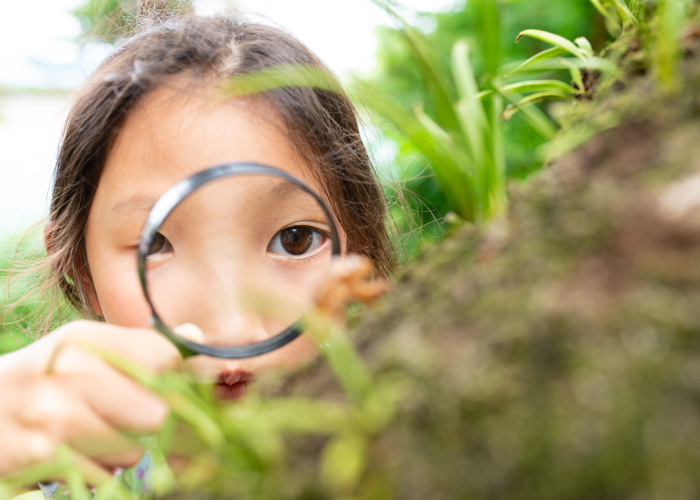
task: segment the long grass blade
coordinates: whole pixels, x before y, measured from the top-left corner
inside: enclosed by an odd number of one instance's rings
[[[420,73],[433,106],[436,119],[444,129],[451,131],[458,131],[460,127],[459,122],[453,108],[451,95],[452,93],[449,81],[434,59],[433,54],[422,35],[406,22],[404,18],[393,8],[391,3],[386,0],[371,0],[377,5],[383,9],[401,25],[403,34],[411,49],[413,55],[420,69]]]
[[[453,72],[460,100],[456,105],[457,113],[468,142],[472,162],[476,165],[481,165],[484,159],[484,136],[487,131],[487,121],[482,102],[478,98],[479,90],[469,58],[469,48],[466,40],[460,40],[454,45],[452,53],[452,62]]]

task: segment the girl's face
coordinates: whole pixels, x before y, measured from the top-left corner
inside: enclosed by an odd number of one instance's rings
[[[274,178],[251,177],[219,182],[183,202],[162,227],[161,237],[148,266],[149,286],[160,314],[172,326],[190,321],[203,329],[206,343],[224,345],[252,343],[280,330],[296,318],[269,319],[229,306],[218,283],[234,283],[237,290],[265,291],[282,298],[292,293],[298,300],[311,297],[331,254],[322,212],[298,191]],[[274,113],[263,101],[250,105],[240,101],[221,103],[207,99],[205,90],[186,91],[163,87],[148,95],[128,116],[109,155],[90,210],[86,233],[86,251],[94,285],[93,308],[109,323],[129,327],[149,327],[150,309],[142,293],[136,270],[136,249],[146,216],[160,195],[181,179],[212,166],[233,162],[252,162],[273,166],[298,178],[317,192],[321,191],[281,131],[284,126],[274,121]],[[187,364],[196,375],[216,383],[215,393],[223,400],[241,396],[254,373],[273,366],[296,366],[314,355],[316,346],[303,334],[285,347],[259,357],[241,360],[224,360],[199,356],[187,359]],[[302,223],[311,244],[299,255],[290,255],[279,236],[292,225]],[[183,255],[198,265],[187,267]],[[313,279],[300,279],[312,269]],[[279,186],[270,190],[270,180]],[[188,237],[181,237],[186,226]]]

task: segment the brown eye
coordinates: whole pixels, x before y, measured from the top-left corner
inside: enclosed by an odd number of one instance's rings
[[[157,254],[162,253],[168,250],[170,246],[169,242],[165,236],[158,232],[155,236],[149,248],[148,256],[156,255]]]
[[[281,231],[280,238],[282,246],[289,254],[296,255],[300,255],[306,252],[311,246],[313,242],[313,236],[314,234],[310,227],[306,226],[299,226],[285,229]]]
[[[314,251],[319,248],[326,242],[328,238],[325,232],[318,228],[310,226],[300,225],[286,228],[278,232],[269,243],[268,252],[291,256],[302,256]]]

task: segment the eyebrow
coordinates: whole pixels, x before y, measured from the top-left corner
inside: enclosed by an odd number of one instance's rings
[[[110,212],[116,215],[121,215],[130,212],[149,212],[155,203],[156,199],[150,196],[140,194],[136,194],[126,199],[116,202],[111,208]]]
[[[306,190],[296,183],[286,179],[283,179],[271,189],[263,194],[267,198],[282,201],[292,198],[298,195],[310,196]]]
[[[300,195],[311,196],[306,190],[296,183],[286,179],[283,179],[270,190],[259,190],[258,195],[258,199],[266,201],[270,200],[285,201]],[[117,202],[112,206],[110,212],[118,216],[130,212],[149,212],[158,199],[151,196],[140,194],[135,195]]]

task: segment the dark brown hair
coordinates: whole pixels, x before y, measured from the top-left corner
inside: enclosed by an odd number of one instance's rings
[[[88,317],[95,316],[88,299],[87,287],[92,286],[85,248],[84,234],[92,201],[110,149],[128,113],[147,94],[176,76],[186,76],[196,81],[215,82],[273,67],[296,65],[313,66],[331,76],[329,69],[300,42],[283,30],[230,16],[200,17],[190,15],[174,18],[146,28],[120,46],[97,70],[77,94],[66,123],[54,176],[54,185],[47,235],[50,265],[58,285],[71,304]],[[336,218],[347,237],[348,250],[368,257],[373,262],[377,276],[386,276],[395,267],[395,258],[385,226],[386,204],[381,188],[374,177],[369,157],[361,141],[355,108],[343,93],[302,86],[290,86],[268,91],[253,98],[266,101],[260,112],[272,108],[284,125],[286,134],[295,150],[314,167],[310,169],[322,186]]]

